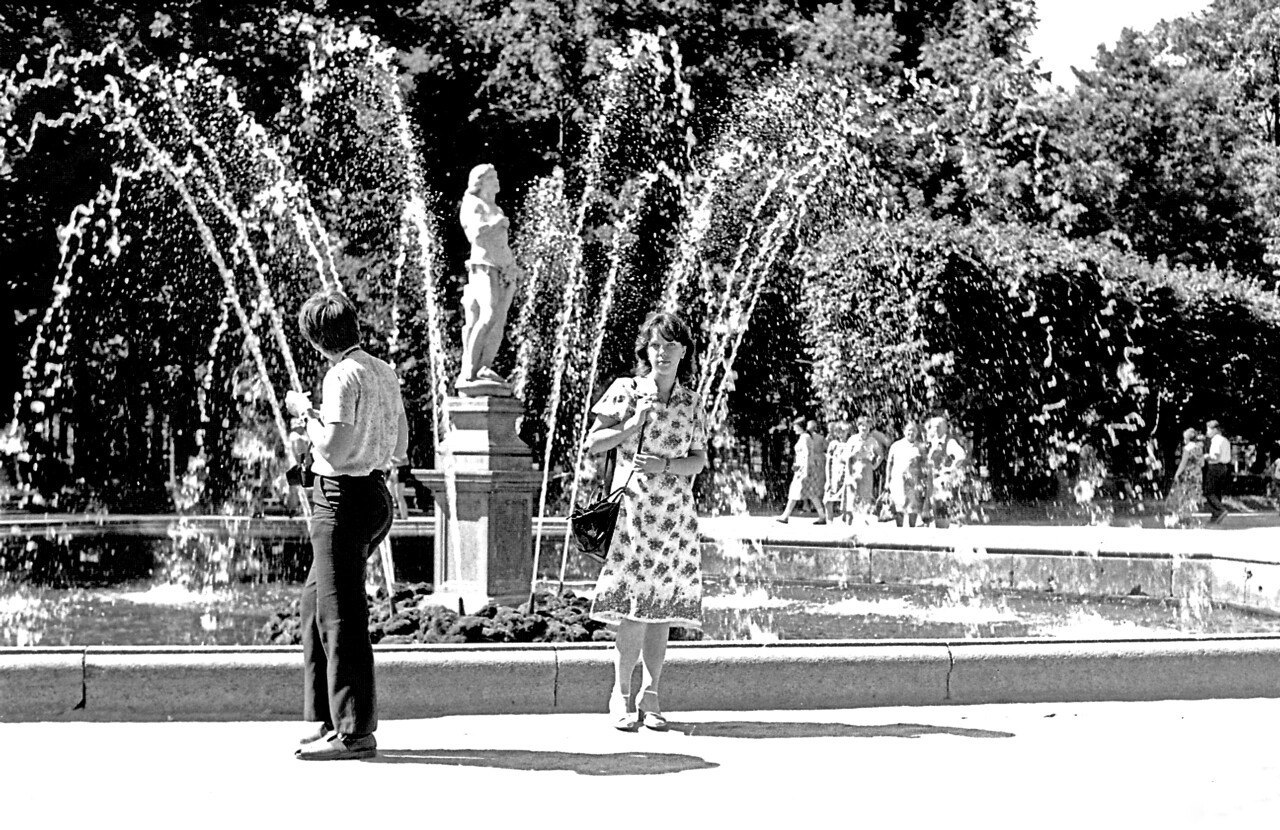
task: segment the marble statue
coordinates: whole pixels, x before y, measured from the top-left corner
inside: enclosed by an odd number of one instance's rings
[[[465,318],[462,336],[462,367],[456,386],[460,395],[512,395],[510,384],[491,367],[501,345],[508,313],[517,285],[523,274],[510,249],[508,239],[509,221],[495,200],[501,188],[497,172],[493,164],[480,164],[470,171],[466,192],[461,203],[459,219],[472,248],[467,262],[468,280],[462,296]]]

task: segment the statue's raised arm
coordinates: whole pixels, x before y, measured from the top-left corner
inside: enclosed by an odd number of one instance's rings
[[[511,395],[510,384],[491,367],[503,340],[503,331],[516,287],[523,274],[510,250],[508,238],[509,221],[495,199],[501,188],[496,170],[492,164],[481,164],[471,170],[458,217],[472,248],[467,262],[468,281],[462,297],[465,315],[462,337],[462,365],[457,387],[459,394],[478,395]]]

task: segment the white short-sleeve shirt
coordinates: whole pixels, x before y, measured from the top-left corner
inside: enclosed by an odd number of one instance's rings
[[[1226,437],[1219,433],[1211,438],[1210,442],[1208,460],[1211,463],[1230,464],[1232,455],[1230,443]]]
[[[353,429],[352,454],[336,467],[318,453],[313,452],[312,472],[325,476],[365,476],[376,470],[391,469],[399,432],[399,421],[403,406],[399,381],[392,366],[358,348],[346,356],[328,370],[323,381],[320,419],[324,424],[341,423],[351,425]]]

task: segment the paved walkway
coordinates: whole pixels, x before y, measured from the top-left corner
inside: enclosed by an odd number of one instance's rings
[[[380,731],[381,757],[369,762],[304,763],[293,760],[291,742],[304,728],[296,723],[0,723],[4,826],[172,828],[385,827],[496,827],[811,828],[820,827],[1149,828],[1273,826],[1280,811],[1280,700],[1038,704],[764,712],[672,713],[672,732],[627,734],[610,730],[603,715],[501,715],[384,722]]]

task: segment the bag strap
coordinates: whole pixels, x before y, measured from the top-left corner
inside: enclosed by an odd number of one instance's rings
[[[635,465],[633,461],[626,480],[619,488],[610,489],[616,468],[617,458],[617,447],[608,451],[602,488],[610,497],[626,489],[635,473]],[[636,454],[642,450],[647,424],[641,428]]]

